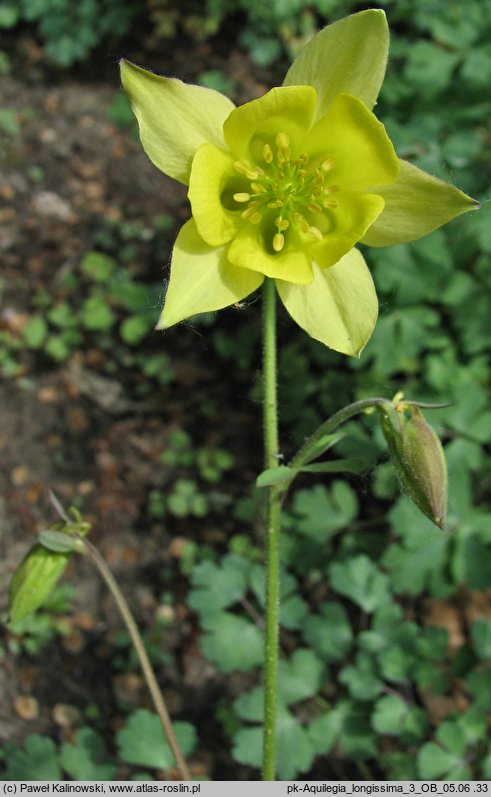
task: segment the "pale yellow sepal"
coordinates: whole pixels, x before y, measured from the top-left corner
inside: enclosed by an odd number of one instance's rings
[[[432,176],[409,163],[401,160],[400,177],[393,183],[373,190],[385,199],[385,209],[360,241],[369,246],[380,247],[409,242],[420,238],[465,212],[477,209],[480,204],[452,185]]]
[[[384,76],[387,62],[389,39],[389,31],[384,11],[379,9],[371,9],[351,15],[336,22],[323,29],[302,49],[290,68],[284,80],[284,86],[299,85],[312,85],[316,89],[318,101],[316,113],[316,120],[323,115],[336,95],[340,93],[344,93],[359,97],[370,109],[375,105]]]
[[[235,106],[229,99],[217,91],[201,86],[186,84],[177,79],[158,76],[123,59],[121,63],[121,76],[124,90],[128,96],[139,125],[141,142],[148,157],[161,171],[184,184],[188,183],[192,160],[199,146],[206,142],[224,147],[223,123]]]
[[[190,220],[182,227],[176,240],[172,256],[170,280],[161,317],[156,328],[161,329],[169,327],[188,317],[201,313],[218,310],[242,300],[262,284],[264,276],[255,272],[233,266],[227,260],[226,247],[209,247],[198,234],[194,221]]]
[[[359,356],[371,335],[378,315],[378,304],[372,277],[360,252],[354,248],[331,268],[323,269],[314,264],[314,280],[308,285],[295,285],[276,279],[277,288],[282,301],[288,312],[301,328],[305,330],[309,335],[332,349],[351,356]]]

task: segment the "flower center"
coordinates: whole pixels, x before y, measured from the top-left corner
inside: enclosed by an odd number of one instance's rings
[[[251,181],[249,191],[236,193],[232,196],[237,203],[244,203],[248,205],[241,215],[252,224],[258,224],[265,218],[273,218],[272,247],[275,252],[279,252],[285,247],[285,237],[293,227],[316,242],[322,240],[324,235],[317,225],[326,226],[321,219],[326,209],[337,208],[338,202],[331,195],[339,190],[339,186],[326,184],[327,177],[334,164],[327,158],[314,170],[307,170],[308,155],[304,152],[295,159],[291,158],[289,136],[281,131],[275,138],[275,150],[268,144],[264,144],[262,151],[264,166],[251,167],[238,160],[234,165],[237,172]]]

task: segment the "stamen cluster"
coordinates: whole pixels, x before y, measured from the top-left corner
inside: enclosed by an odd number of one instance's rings
[[[309,157],[305,152],[295,158],[291,157],[289,136],[284,132],[279,132],[274,140],[275,152],[267,142],[262,149],[264,165],[252,167],[241,161],[236,161],[234,167],[239,174],[250,180],[250,191],[234,193],[233,198],[238,203],[246,203],[247,207],[240,215],[253,224],[258,224],[267,216],[275,215],[274,222],[275,231],[272,240],[272,247],[275,252],[281,252],[285,245],[285,235],[292,225],[315,241],[323,240],[323,232],[314,224],[309,223],[310,214],[320,214],[326,209],[336,208],[338,203],[331,195],[340,190],[338,185],[326,185],[326,179],[334,164],[332,160],[326,159],[313,170],[307,168]]]

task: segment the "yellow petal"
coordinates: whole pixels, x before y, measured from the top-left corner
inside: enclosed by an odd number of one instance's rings
[[[339,352],[353,356],[359,356],[371,335],[378,315],[378,303],[371,275],[360,252],[353,249],[331,268],[321,269],[315,264],[313,265],[314,279],[309,285],[295,285],[276,279],[277,288],[282,301],[292,318],[312,337]]]
[[[269,277],[276,278],[299,284],[309,283],[312,279],[311,259],[299,242],[299,248],[287,247],[280,252],[267,253],[261,227],[246,223],[231,243],[228,250],[228,257],[231,262],[244,269],[249,269]],[[272,227],[270,244],[272,248],[276,231]]]
[[[333,222],[332,230],[327,232],[319,243],[314,244],[311,248],[312,258],[323,268],[332,266],[358,242],[362,239],[366,232],[383,211],[385,203],[382,197],[374,194],[357,194],[353,192],[343,192],[339,194],[338,206],[331,214]]]
[[[199,233],[203,240],[211,246],[219,246],[231,240],[243,222],[239,215],[243,209],[233,200],[233,192],[241,185],[240,178],[234,168],[234,158],[228,153],[211,144],[203,144],[198,150],[193,160],[191,171],[188,195],[191,203],[193,217]],[[227,210],[226,206],[236,204],[236,211]],[[225,190],[229,196],[224,197]]]
[[[218,310],[240,301],[259,287],[265,278],[261,274],[234,266],[227,260],[226,247],[210,247],[199,236],[194,221],[190,220],[182,227],[176,240],[172,256],[170,280],[161,317],[157,328],[161,329],[169,327],[188,317],[201,313]]]
[[[278,134],[284,133],[291,143],[293,155],[296,143],[303,137],[310,126],[315,109],[316,101],[315,89],[311,86],[275,87],[262,97],[233,110],[224,123],[224,134],[227,145],[238,158],[250,161],[255,165],[268,162],[265,147],[275,141]]]
[[[329,163],[329,182],[340,185],[342,189],[366,190],[372,187],[391,183],[398,177],[400,168],[398,159],[393,146],[383,126],[361,101],[354,97],[340,94],[334,99],[327,113],[313,126],[300,146],[309,156],[310,162]]]

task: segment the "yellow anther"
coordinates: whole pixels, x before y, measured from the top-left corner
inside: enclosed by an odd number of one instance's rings
[[[245,164],[240,161],[235,161],[234,163],[234,167],[236,171],[244,175],[246,174],[249,169],[249,167]]]
[[[235,201],[241,203],[248,202],[251,198],[250,194],[248,193],[234,193],[233,197]]]
[[[280,233],[276,233],[273,238],[273,248],[276,252],[280,252],[283,249],[285,241],[284,236]]]
[[[327,186],[323,189],[327,193],[336,193],[340,191],[340,186],[336,184],[332,184],[334,185]]]
[[[251,223],[255,225],[260,223],[261,222],[263,218],[263,214],[257,211],[255,211],[252,215],[249,220]]]
[[[290,142],[288,135],[283,132],[277,134],[275,139],[275,143],[278,149],[286,150],[289,146]]]
[[[263,157],[266,163],[269,164],[272,162],[273,158],[273,153],[271,148],[269,144],[265,144],[263,147]]]
[[[307,206],[309,211],[313,213],[319,213],[321,210],[321,206],[316,203],[311,201]]]
[[[303,215],[299,213],[293,213],[293,219],[294,223],[299,227],[301,231],[305,233],[309,232],[310,227],[307,221]]]
[[[247,220],[251,221],[253,216],[257,213],[258,213],[258,209],[259,203],[255,202],[252,202],[241,214],[241,216]]]
[[[280,231],[286,230],[289,226],[289,221],[286,219],[284,219],[280,216],[275,219],[274,223],[275,225],[278,229]]]
[[[326,172],[331,170],[333,168],[334,164],[333,160],[329,159],[326,159],[321,165],[321,169]]]
[[[251,189],[255,194],[262,193],[266,193],[266,189],[261,183],[253,182],[251,184]]]
[[[323,203],[324,208],[334,208],[338,207],[338,203],[336,200],[330,199],[332,200],[324,200]]]
[[[306,153],[301,153],[298,157],[298,162],[304,165],[308,162],[309,158],[308,154]]]
[[[320,242],[323,238],[323,236],[321,232],[318,228],[314,226],[310,226],[308,231],[312,238]]]
[[[241,174],[245,175],[248,179],[252,180],[256,180],[261,172],[257,170],[252,169],[241,161],[236,161],[234,164],[234,168]]]
[[[273,201],[268,203],[267,207],[270,208],[278,208],[283,207],[283,201],[278,199],[278,200]]]

